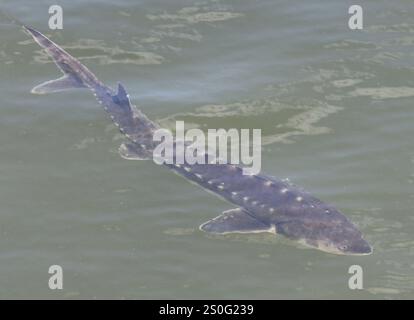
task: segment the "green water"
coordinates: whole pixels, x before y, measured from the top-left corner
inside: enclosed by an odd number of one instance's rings
[[[342,210],[362,231],[374,248],[373,255],[358,257],[332,255],[314,250],[302,249],[287,241],[266,235],[213,237],[199,231],[197,226],[232,206],[151,162],[122,160],[116,151],[123,140],[89,92],[82,91],[40,96],[29,94],[33,86],[58,76],[56,68],[20,29],[1,20],[0,65],[0,298],[198,298],[226,298],[401,299],[414,298],[414,11],[412,1],[364,1],[364,30],[351,32],[347,26],[349,1],[252,1],[248,0],[192,1],[54,1],[64,7],[64,30],[51,32],[47,25],[49,1],[26,1],[1,1],[1,9],[44,32],[88,66],[104,82],[112,86],[121,80],[136,104],[151,118],[170,128],[179,119],[199,128],[262,128],[263,141],[262,172],[289,180]],[[364,290],[350,290],[348,268],[356,263],[364,270]],[[63,267],[63,290],[50,290],[48,268],[55,263]]]

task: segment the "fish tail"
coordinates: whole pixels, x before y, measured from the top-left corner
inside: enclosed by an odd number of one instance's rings
[[[31,92],[37,94],[44,94],[71,89],[86,88],[90,89],[94,94],[98,101],[110,115],[111,119],[119,129],[135,146],[126,145],[120,150],[122,157],[130,159],[141,159],[145,158],[152,147],[152,135],[157,125],[151,121],[130,102],[129,96],[126,90],[122,84],[118,82],[118,90],[115,91],[101,83],[92,72],[75,58],[34,28],[24,25],[24,30],[30,34],[33,38],[47,53],[53,60],[57,66],[62,71],[63,76],[57,79],[47,81],[34,87]]]
[[[53,60],[57,66],[62,71],[63,76],[57,79],[47,81],[34,87],[30,92],[37,94],[45,94],[54,92],[58,92],[70,89],[88,88],[92,89],[92,87],[101,84],[93,73],[89,70],[75,58],[69,54],[59,46],[35,29],[29,26],[23,25],[23,29],[32,36],[35,41],[42,47]]]

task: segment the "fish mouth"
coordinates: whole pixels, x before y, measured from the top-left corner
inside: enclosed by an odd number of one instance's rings
[[[352,256],[365,256],[370,255],[374,252],[373,251],[372,247],[369,246],[369,250],[368,248],[363,251],[342,251],[338,249],[330,248],[315,248],[324,252],[337,255]]]
[[[372,247],[368,245],[363,251],[353,251],[344,253],[344,254],[358,256],[362,256],[371,255],[373,253],[373,249]]]
[[[372,254],[373,252],[372,248],[369,252],[343,252],[338,254],[353,256],[367,256]]]
[[[339,255],[356,256],[364,256],[369,255],[373,253],[373,248],[364,240],[358,242],[353,246],[350,247],[345,250],[338,246],[332,245],[332,243],[322,241],[315,243],[307,241],[300,242],[311,248],[324,252],[331,254]]]
[[[327,253],[336,255],[349,256],[366,256],[372,254],[373,251],[371,250],[368,252],[346,252],[338,250],[332,249],[327,249],[315,248]]]

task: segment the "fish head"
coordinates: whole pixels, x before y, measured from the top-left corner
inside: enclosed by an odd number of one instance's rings
[[[320,250],[330,253],[344,255],[368,255],[372,253],[372,248],[367,241],[363,238],[361,234],[358,230],[343,229],[341,230],[336,230],[335,233],[331,232],[327,232],[319,237],[319,239],[308,241],[305,243],[310,244]]]
[[[345,255],[368,255],[372,253],[372,248],[364,238],[360,230],[341,213],[337,212],[333,217],[329,217],[326,221],[320,221],[320,223],[313,223],[314,227],[314,232],[311,232],[312,236],[307,243],[312,245],[320,250],[331,253]]]
[[[359,229],[344,215],[334,208],[330,207],[328,211],[326,208],[317,212],[312,213],[308,212],[304,215],[297,216],[296,218],[277,225],[277,232],[281,233],[291,239],[295,239],[300,243],[306,246],[314,248],[328,253],[344,255],[368,255],[372,253],[372,248],[364,238]]]

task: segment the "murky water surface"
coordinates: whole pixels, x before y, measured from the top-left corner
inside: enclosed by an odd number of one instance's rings
[[[261,128],[263,135],[262,169],[265,173],[290,180],[322,199],[335,205],[358,225],[374,248],[373,255],[360,257],[340,256],[299,248],[286,240],[266,235],[211,237],[199,231],[197,226],[232,206],[151,162],[125,161],[118,156],[117,150],[123,139],[90,94],[83,91],[40,96],[29,94],[33,86],[58,75],[55,66],[23,32],[1,20],[0,65],[0,298],[7,298],[330,298],[402,299],[414,297],[414,21],[414,4],[407,1],[364,1],[364,31],[350,31],[347,26],[349,1],[208,1],[126,1],[55,1],[64,7],[64,27],[63,31],[50,31],[47,26],[49,1],[26,1],[1,1],[1,9],[44,32],[93,70],[100,79],[111,86],[122,80],[136,104],[150,117],[168,128],[174,128],[176,119],[198,128]],[[64,272],[64,289],[59,292],[48,290],[48,267],[53,264],[62,265]],[[354,292],[348,288],[348,267],[354,264],[362,265],[364,272],[364,290]]]

